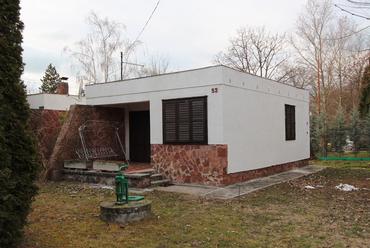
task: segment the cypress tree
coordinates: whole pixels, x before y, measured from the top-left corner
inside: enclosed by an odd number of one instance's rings
[[[22,31],[24,26],[20,19],[20,11],[19,0],[0,0],[0,247],[11,247],[17,245],[21,240],[22,235],[27,216],[30,210],[32,200],[36,194],[38,189],[34,182],[38,177],[40,167],[37,160],[36,147],[36,143],[34,137],[27,124],[30,113],[26,98],[25,85],[20,79],[24,66],[22,59]]]
[[[361,82],[360,96],[359,109],[361,116],[362,119],[365,119],[369,113],[370,103],[370,60],[369,58],[369,63],[366,67],[363,74]]]
[[[45,74],[42,79],[39,80],[42,82],[42,86],[39,89],[41,93],[49,93],[56,94],[58,90],[58,84],[61,82],[59,72],[58,74],[54,65],[53,67],[51,63],[50,63],[45,72]]]
[[[360,121],[358,117],[359,113],[359,111],[354,108],[352,109],[350,116],[350,122],[348,126],[348,134],[351,141],[353,141],[353,152],[355,155],[356,158],[357,156],[358,151],[359,153],[361,134],[362,132],[360,126]]]

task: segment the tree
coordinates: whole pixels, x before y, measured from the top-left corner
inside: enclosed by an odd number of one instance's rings
[[[367,117],[369,113],[370,103],[370,62],[369,62],[364,71],[361,81],[361,88],[359,108],[360,113],[362,118],[363,118]]]
[[[358,117],[359,113],[359,112],[357,109],[353,108],[350,115],[350,122],[348,126],[348,132],[349,138],[352,142],[353,140],[353,152],[355,155],[356,158],[357,156],[358,151],[359,153],[361,135],[362,133],[360,126],[360,121]]]
[[[367,149],[367,151],[370,155],[370,114],[366,116],[365,121],[364,131],[366,143]]]
[[[347,3],[344,5],[339,4],[335,4],[335,6],[341,10],[350,14],[354,16],[368,20],[370,20],[370,13],[365,12],[368,11],[370,7],[370,2],[367,0],[355,0],[357,1],[351,0],[347,0]]]
[[[335,114],[334,119],[332,122],[332,129],[334,136],[334,138],[332,142],[332,145],[335,149],[340,155],[341,156],[343,152],[343,148],[346,144],[346,124],[347,122],[345,118],[344,112],[342,107],[339,107]]]
[[[280,69],[287,58],[285,51],[284,53],[285,34],[281,35],[277,34],[274,35],[266,32],[265,27],[251,28],[253,27],[243,27],[239,29],[238,28],[236,36],[229,39],[230,45],[226,53],[222,52],[218,53],[213,59],[213,63],[230,67],[240,71],[249,73],[270,79],[274,79],[278,81],[282,78]]]
[[[319,152],[320,148],[319,134],[318,132],[319,124],[318,115],[314,113],[310,117],[310,136],[311,146],[313,154],[311,156]]]
[[[0,159],[0,247],[11,247],[16,245],[21,241],[23,227],[26,223],[27,216],[31,209],[31,203],[38,189],[34,182],[38,177],[40,167],[37,159],[35,139],[27,123],[30,115],[29,106],[26,100],[25,85],[20,79],[24,66],[22,59],[22,31],[24,26],[20,19],[20,11],[19,0],[0,0]]]
[[[311,72],[307,74],[311,76],[309,85],[311,100],[311,108],[315,107],[320,112],[323,108],[331,119],[338,105],[348,112],[352,109],[353,95],[357,92],[352,81],[345,77],[347,72],[346,68],[351,62],[354,55],[359,56],[364,46],[368,39],[364,39],[356,31],[358,27],[353,20],[346,17],[336,15],[334,11],[334,6],[331,0],[308,0],[302,12],[299,16],[293,33],[290,37],[290,43],[294,49],[296,57],[296,66],[303,67]]]
[[[59,73],[57,73],[55,66],[52,66],[52,63],[50,63],[45,72],[45,74],[42,79],[40,79],[42,83],[42,86],[39,88],[41,93],[49,93],[56,94],[58,91],[58,84],[61,82]]]
[[[136,75],[140,77],[151,76],[153,76],[163,74],[170,72],[173,70],[169,70],[170,61],[168,56],[155,54],[157,55],[149,56],[147,64],[136,71]]]
[[[319,115],[318,120],[319,125],[318,132],[318,136],[320,140],[321,152],[325,158],[326,156],[327,158],[327,150],[328,138],[328,134],[329,126],[328,117],[324,109]]]
[[[113,21],[106,18],[102,19],[93,11],[91,11],[86,19],[89,26],[90,30],[86,38],[75,43],[74,49],[70,49],[67,45],[63,50],[64,53],[68,54],[70,58],[76,62],[73,66],[74,69],[77,69],[79,74],[89,83],[99,83],[119,79],[118,73],[120,70],[120,63],[118,60],[119,56],[118,52],[123,48],[124,60],[127,62],[129,57],[139,43],[140,45],[140,41],[131,42],[128,38],[122,38],[122,33],[125,28],[124,24]],[[130,72],[127,68],[127,64],[124,67],[123,77],[126,78]]]

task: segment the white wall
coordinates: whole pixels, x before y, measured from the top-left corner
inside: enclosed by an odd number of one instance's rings
[[[223,79],[225,83],[221,93],[224,99],[223,111],[224,125],[224,141],[228,146],[228,173],[232,173],[237,172],[261,168],[270,166],[309,158],[309,96],[308,91],[303,90],[247,74],[241,73],[234,73],[229,70],[225,70]],[[290,141],[285,141],[285,104],[294,105],[296,113],[296,140]]]
[[[308,111],[309,95],[307,91],[299,89],[269,80],[243,73],[221,66],[211,67],[150,77],[86,86],[87,105],[119,105],[130,103],[150,102],[151,144],[163,144],[162,125],[162,100],[201,96],[208,96],[208,144],[228,144],[228,173],[250,170],[309,158],[309,118]],[[285,104],[296,105],[296,141],[285,141]],[[214,88],[218,89],[217,93],[211,93]]]
[[[37,94],[29,95],[27,96],[27,100],[30,105],[31,110],[32,109],[39,109],[40,107],[44,107],[44,109],[55,110],[69,110],[70,106],[70,105],[74,105],[76,104],[81,105],[85,105],[86,103],[86,98],[82,96],[79,100],[77,96],[66,95],[62,94],[49,94],[43,93],[45,94]]]
[[[221,87],[222,77],[222,67],[211,67],[209,68],[200,69],[149,77],[122,81],[100,84],[88,85],[86,88],[87,104],[92,105],[119,105],[127,103],[150,102],[151,144],[163,144],[162,123],[162,100],[167,99],[171,99],[202,96],[208,96],[208,144],[222,144],[223,140],[222,111],[222,95],[218,93],[212,93],[212,88]]]

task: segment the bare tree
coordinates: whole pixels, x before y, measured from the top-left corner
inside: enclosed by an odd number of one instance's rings
[[[124,58],[127,60],[136,47],[141,42],[137,41],[133,43],[127,38],[123,38],[123,32],[125,29],[125,25],[108,19],[108,18],[101,19],[96,12],[92,11],[91,10],[86,20],[90,30],[86,38],[75,43],[72,49],[67,46],[62,51],[69,56],[69,58],[76,62],[72,67],[77,70],[80,75],[89,83],[97,83],[106,82],[118,78],[117,75],[120,69],[120,65],[118,60],[119,56],[118,52],[122,49],[124,52]],[[123,75],[126,77],[128,72]]]
[[[335,4],[335,6],[341,10],[354,16],[362,18],[368,20],[370,20],[370,4],[369,0],[361,0],[355,1],[351,0],[347,0],[347,4]]]
[[[328,39],[330,33],[333,28],[333,21],[335,17],[330,0],[326,0],[319,2],[315,0],[309,0],[305,6],[303,11],[298,18],[295,29],[294,36],[290,36],[290,41],[298,56],[301,64],[309,68],[317,73],[317,95],[318,99],[321,99],[322,90],[324,93],[322,98],[325,106],[327,98],[327,89],[330,81],[330,76],[326,74],[327,70],[326,69],[332,65],[324,63],[329,61],[327,57],[330,43]],[[318,100],[318,110],[320,114],[320,100]]]
[[[236,36],[229,39],[230,45],[226,53],[222,52],[218,53],[213,59],[213,63],[227,66],[238,70],[260,76],[266,78],[279,80],[282,78],[279,71],[283,64],[287,58],[285,51],[284,53],[285,34],[281,35],[277,34],[274,35],[266,32],[265,27],[251,28],[253,27],[243,27],[239,29],[238,28]]]
[[[290,37],[290,41],[297,57],[295,68],[303,67],[311,72],[309,73],[311,82],[308,82],[311,94],[311,108],[324,109],[330,118],[334,115],[337,108],[342,106],[348,114],[353,106],[353,93],[359,91],[353,88],[350,95],[348,91],[352,83],[349,79],[348,74],[348,65],[353,61],[353,57],[359,55],[364,45],[363,35],[356,31],[358,27],[352,20],[346,17],[339,17],[335,15],[334,6],[330,0],[309,0],[303,11],[299,16],[297,22],[294,32]],[[347,99],[351,96],[351,100]],[[317,91],[314,94],[313,90]]]
[[[170,65],[170,60],[168,55],[162,55],[156,54],[154,55],[148,55],[147,61],[144,66],[138,69],[135,74],[140,77],[151,76],[153,76],[167,73],[175,71],[169,69]]]

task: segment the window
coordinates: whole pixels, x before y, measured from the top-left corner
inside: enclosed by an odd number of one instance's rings
[[[285,124],[286,140],[294,140],[296,139],[295,128],[295,106],[289,105],[285,105]]]
[[[197,97],[195,98],[178,99],[168,100],[163,100],[162,104],[163,106],[163,142],[166,144],[188,144],[192,143],[199,144],[207,144],[208,141],[207,136],[207,97]]]

